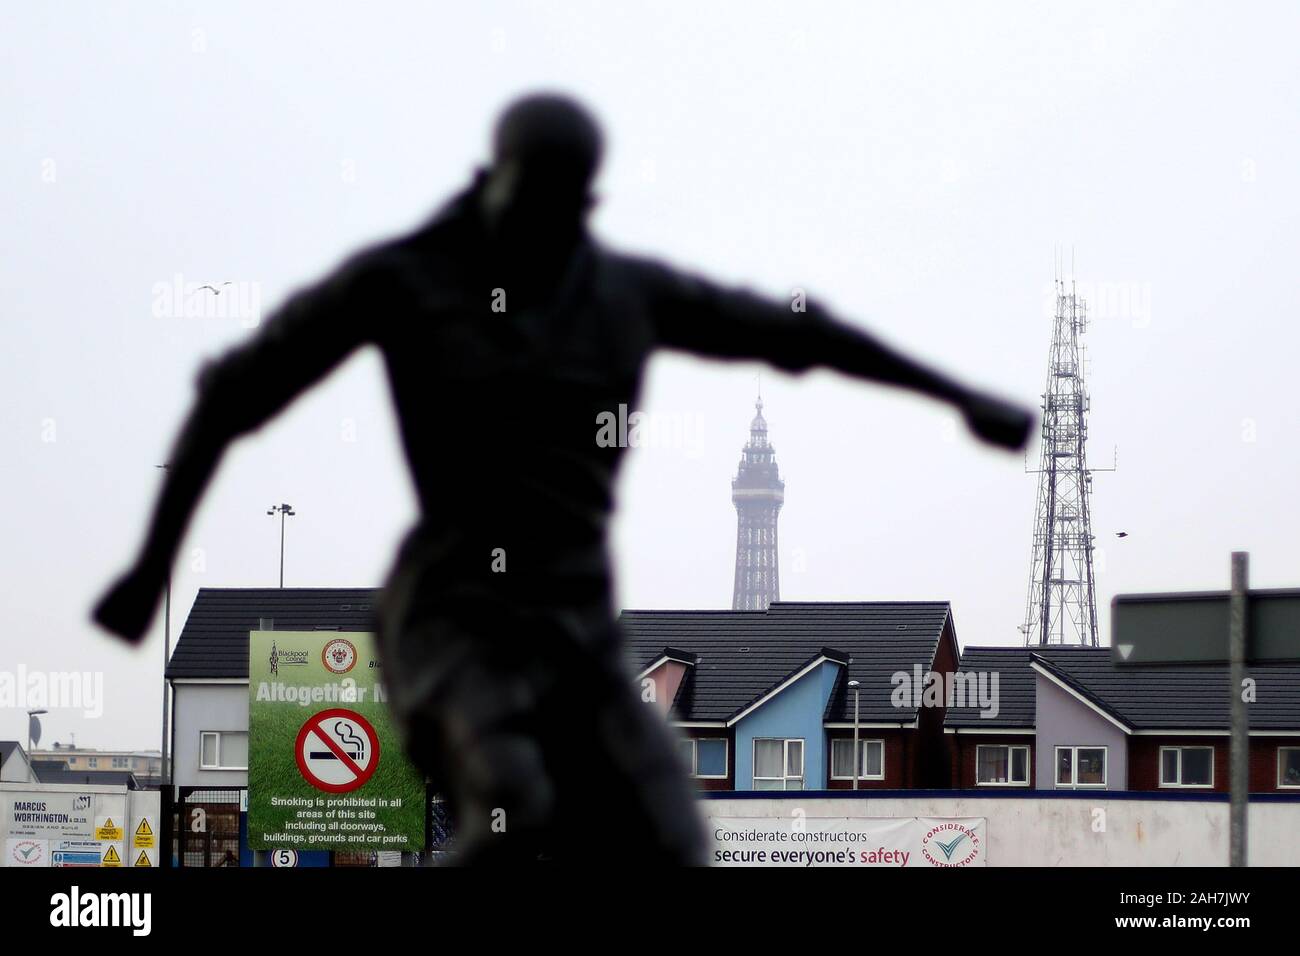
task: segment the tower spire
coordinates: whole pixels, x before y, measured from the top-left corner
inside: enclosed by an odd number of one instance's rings
[[[737,545],[732,609],[737,610],[766,610],[771,602],[779,599],[779,573],[777,543],[777,524],[784,497],[784,482],[780,477],[773,446],[769,443],[767,423],[763,415],[763,403],[760,390],[755,403],[756,413],[750,424],[750,437],[743,449],[736,477],[732,480],[732,499],[737,512]]]

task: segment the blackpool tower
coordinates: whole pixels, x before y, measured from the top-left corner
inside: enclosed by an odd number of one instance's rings
[[[780,598],[777,525],[784,497],[784,482],[780,479],[773,446],[769,443],[767,424],[762,414],[763,404],[760,394],[756,402],[756,414],[751,423],[749,440],[744,447],[736,476],[732,481],[732,499],[737,512],[737,544],[732,609],[737,610],[763,610]]]

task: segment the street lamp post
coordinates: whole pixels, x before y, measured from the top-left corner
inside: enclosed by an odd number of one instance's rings
[[[39,732],[35,729],[38,725],[35,718],[48,713],[46,709],[35,709],[26,711],[29,719],[27,759],[28,771],[28,783],[35,783],[32,751],[34,747],[34,742],[39,739]]]
[[[169,662],[170,648],[170,609],[172,578],[172,570],[169,565],[165,589],[164,612],[163,677],[162,688],[162,733],[160,749],[159,788],[163,789],[168,781],[169,705],[169,691],[166,675],[166,669]],[[169,462],[155,466],[165,471],[170,469]]]
[[[281,519],[280,552],[280,579],[279,584],[280,588],[284,588],[284,531],[285,517],[297,515],[290,504],[282,504],[274,506],[266,512],[273,516],[279,512]]]
[[[850,680],[847,686],[854,692],[854,721],[853,744],[853,789],[858,790],[860,772],[859,767],[860,753],[859,740],[859,703],[860,683],[856,680]]]

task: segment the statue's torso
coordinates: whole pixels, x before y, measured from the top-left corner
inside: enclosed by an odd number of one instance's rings
[[[648,314],[632,263],[589,243],[579,249],[562,278],[530,293],[527,274],[512,281],[509,267],[495,265],[453,221],[443,231],[411,241],[401,252],[405,291],[383,318],[380,345],[385,357],[403,441],[423,511],[421,534],[435,544],[410,550],[439,565],[439,576],[465,576],[495,588],[563,587],[576,579],[608,589],[605,529],[613,504],[612,487],[628,437],[626,422],[636,402],[644,362],[653,342]],[[499,554],[506,571],[492,570],[493,557]]]

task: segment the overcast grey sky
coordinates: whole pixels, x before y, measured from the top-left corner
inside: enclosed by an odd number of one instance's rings
[[[133,554],[200,361],[251,333],[236,319],[155,316],[156,283],[233,281],[258,291],[267,310],[358,245],[415,224],[484,159],[492,116],[512,95],[542,86],[579,94],[605,119],[611,145],[595,227],[604,240],[781,295],[801,285],[848,317],[972,380],[1034,403],[1045,379],[1054,250],[1075,248],[1075,276],[1100,299],[1090,333],[1092,463],[1106,466],[1118,445],[1119,472],[1097,476],[1093,501],[1103,635],[1111,596],[1124,591],[1226,587],[1231,549],[1250,549],[1256,586],[1297,585],[1297,305],[1300,8],[1291,3],[722,4],[446,3],[444,12],[379,4],[10,4],[0,16],[0,107],[8,134],[1,158],[0,522],[4,668],[104,671],[104,718],[56,710],[45,737],[101,747],[157,747],[161,624],[138,653],[99,634],[88,621],[90,603]],[[651,364],[642,410],[684,427],[683,442],[633,451],[623,475],[614,537],[623,607],[729,607],[736,517],[728,496],[761,372],[767,419],[788,489],[780,529],[784,599],[949,599],[962,645],[1018,643],[1028,577],[1035,484],[1021,458],[979,449],[948,410],[820,372],[799,378],[664,355]],[[198,588],[275,585],[279,531],[267,507],[290,501],[285,581],[289,586],[379,585],[399,535],[416,516],[376,353],[362,353],[287,414],[230,452],[191,529],[175,574],[173,620],[178,631]],[[0,738],[26,739],[22,713],[0,708]],[[514,421],[485,423],[505,440],[530,421],[525,407]]]

